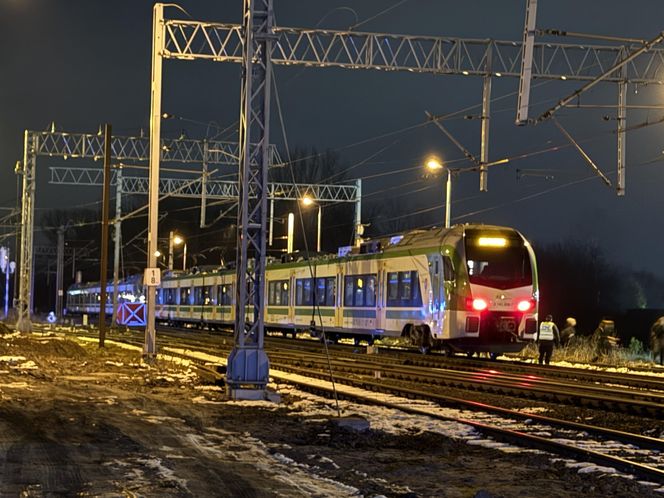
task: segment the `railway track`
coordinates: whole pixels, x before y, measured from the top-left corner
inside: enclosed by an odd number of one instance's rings
[[[319,358],[313,358],[307,348],[299,354],[276,347],[270,351],[272,377],[301,389],[329,396],[335,391],[337,396],[363,403],[369,403],[413,414],[469,425],[482,434],[498,441],[521,447],[532,448],[579,461],[610,467],[634,476],[664,484],[664,440],[656,438],[512,410],[474,401],[452,397],[432,391],[431,385],[413,381],[416,370],[422,376],[422,367],[394,365],[394,357],[382,365],[381,356],[355,355],[345,363],[350,363],[355,370],[336,378],[335,388],[329,381],[328,365]],[[218,379],[224,376],[218,372],[218,366],[225,364],[226,355],[232,345],[232,341],[220,341],[218,337],[183,337],[179,334],[162,334],[160,336],[160,353],[184,358],[195,363],[204,374]],[[119,340],[142,347],[142,337],[126,337]],[[333,357],[335,371],[345,362]]]

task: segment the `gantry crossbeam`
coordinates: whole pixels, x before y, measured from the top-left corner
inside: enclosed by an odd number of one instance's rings
[[[203,163],[236,166],[238,161],[238,143],[210,140],[180,139],[169,139],[163,138],[161,142],[161,160],[166,161],[184,163]],[[30,138],[35,144],[35,154],[39,156],[54,156],[68,158],[90,158],[95,160],[103,158],[104,142],[104,135],[79,133],[40,131],[28,131]],[[149,157],[149,138],[132,136],[113,136],[111,146],[113,160],[122,161],[147,161]],[[270,145],[270,158],[271,164],[280,164],[281,160],[275,145]]]
[[[486,75],[486,59],[491,53],[491,70],[494,75],[519,77],[523,47],[522,41],[509,41],[447,37],[419,36],[296,28],[274,27],[275,40],[272,44],[271,59],[274,64],[404,71],[437,74]],[[242,62],[243,33],[241,25],[179,20],[165,20],[165,49],[162,57],[188,60],[205,59],[223,62]],[[618,63],[624,55],[625,47],[602,45],[583,45],[539,42],[534,44],[532,78],[582,81],[593,80]],[[628,64],[626,77],[629,83],[663,84],[664,49],[652,49]],[[623,75],[617,74],[604,80],[611,82],[623,82]]]
[[[320,202],[343,202],[354,203],[358,202],[358,185],[330,185],[308,184],[268,183],[268,199],[298,201],[306,194]],[[50,167],[51,176],[49,183],[61,185],[75,185],[98,186],[103,185],[103,170],[99,168]],[[200,199],[202,194],[203,185],[201,181],[194,182],[190,179],[160,177],[160,183],[159,194],[171,197],[191,198]],[[226,181],[209,179],[205,182],[206,194],[207,199],[237,199],[239,195],[238,181]],[[148,177],[131,176],[122,175],[122,194],[148,194]],[[116,172],[114,170],[111,183],[116,184]],[[255,197],[255,192],[250,191],[250,196]]]

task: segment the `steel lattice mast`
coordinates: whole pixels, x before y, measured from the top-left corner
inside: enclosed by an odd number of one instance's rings
[[[236,289],[234,345],[228,359],[227,381],[229,393],[232,397],[262,397],[269,378],[269,362],[264,350],[264,280],[265,276],[268,181],[268,158],[270,107],[270,93],[272,81],[270,56],[272,47],[273,21],[272,0],[244,0],[243,22],[244,40],[242,56],[243,67],[240,109],[239,148],[240,146],[236,274]],[[253,320],[247,320],[248,307]],[[253,265],[249,264],[249,257],[253,257]]]

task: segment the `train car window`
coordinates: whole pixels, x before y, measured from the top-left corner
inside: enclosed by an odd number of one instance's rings
[[[469,279],[470,283],[501,289],[505,289],[532,285],[532,271],[529,254],[521,238],[507,232],[481,232],[477,230],[468,230],[466,234],[466,255]]]
[[[189,287],[182,287],[180,290],[180,299],[179,304],[182,305],[190,305],[192,304],[191,299],[191,288]]]
[[[387,307],[418,307],[422,305],[422,302],[419,283],[419,275],[417,271],[407,271],[403,272],[394,272],[388,273],[388,292]]]
[[[316,279],[316,303],[320,306],[334,306],[336,293],[335,290],[335,277],[322,277]]]
[[[355,290],[353,299],[354,299],[353,306],[364,306],[365,281],[364,276],[355,277],[354,286],[354,290]]]
[[[285,280],[280,282],[281,303],[284,307],[289,305],[289,284],[287,280]]]
[[[376,276],[367,276],[367,286],[365,292],[365,306],[370,307],[374,307],[376,303],[376,291],[375,287],[376,281]]]
[[[203,295],[202,291],[202,287],[198,286],[193,288],[193,304],[196,305],[201,305],[203,304],[203,300],[202,295]]]
[[[451,258],[448,256],[443,256],[443,276],[445,281],[451,281],[455,280],[455,273],[453,264]]]
[[[412,295],[412,277],[411,272],[400,272],[401,287],[400,298],[403,302],[410,302]]]
[[[278,281],[270,281],[268,284],[268,305],[272,305],[287,306],[289,301],[288,296],[288,280],[280,280]]]
[[[167,290],[166,288],[166,304],[171,305],[177,304],[176,303],[176,289],[172,288],[168,288]]]
[[[217,300],[218,304],[223,306],[227,306],[232,304],[232,300],[233,286],[230,284],[224,284],[219,286],[218,287],[218,296]]]
[[[316,304],[320,306],[325,306],[326,289],[326,280],[323,278],[316,278]]]
[[[411,293],[409,306],[414,307],[422,307],[422,301],[419,282],[419,276],[417,271],[411,271]]]
[[[204,305],[207,305],[216,304],[215,299],[215,295],[213,286],[205,286],[203,289],[203,293]]]
[[[347,276],[345,279],[345,284],[344,305],[358,307],[374,307],[376,303],[376,274],[370,275],[361,275]]]
[[[309,278],[304,279],[296,279],[296,305],[314,305],[313,296],[313,279]]]
[[[344,306],[353,306],[354,284],[354,277],[350,276],[346,276],[344,283]]]
[[[387,306],[397,306],[396,301],[398,300],[399,292],[398,286],[399,282],[399,272],[389,272],[387,275]]]
[[[336,298],[336,277],[326,277],[326,293],[324,306],[334,306]]]

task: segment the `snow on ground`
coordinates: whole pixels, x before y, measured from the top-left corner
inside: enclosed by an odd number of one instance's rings
[[[593,364],[581,363],[577,363],[566,361],[551,361],[550,365],[568,368],[599,371],[613,373],[629,374],[646,376],[661,377],[664,373],[664,366],[654,363],[646,365],[650,368],[653,368],[658,371],[639,370],[638,368],[632,368],[624,366],[616,367]],[[497,360],[513,362],[523,362],[528,360],[521,357],[517,357],[502,355]]]
[[[268,476],[277,481],[285,483],[298,490],[305,496],[319,496],[344,497],[359,496],[360,492],[357,488],[317,475],[317,467],[297,462],[277,452],[273,453],[263,442],[247,433],[234,433],[215,428],[208,428],[201,434],[186,434],[182,436],[186,439],[186,447],[194,447],[203,455],[207,455],[216,460],[238,462],[258,469],[262,475]]]
[[[377,393],[337,384],[337,392],[367,399],[377,399],[390,403],[393,407],[385,407],[340,401],[338,408],[342,414],[364,417],[369,421],[373,429],[396,435],[405,435],[427,431],[437,433],[450,438],[464,441],[468,444],[491,448],[507,453],[523,452],[542,453],[538,450],[525,449],[486,438],[469,425],[450,420],[445,420],[429,417],[433,415],[445,418],[460,418],[469,420],[490,422],[499,418],[492,415],[443,407],[427,401],[408,399],[386,394]],[[208,452],[238,461],[247,461],[280,480],[296,487],[304,493],[320,491],[321,479],[328,487],[326,496],[354,496],[359,493],[357,489],[319,476],[315,472],[317,467],[295,462],[279,453],[271,453],[262,442],[245,434],[231,434],[211,428],[206,435],[199,436],[189,434],[189,438],[201,438],[194,442],[201,452]],[[312,419],[316,417],[333,418],[338,415],[336,403],[327,398],[299,390],[291,384],[276,384],[281,395],[291,395],[298,400],[291,405],[290,415]],[[162,348],[163,352],[184,355],[215,365],[225,365],[227,359],[208,354],[179,348]],[[304,381],[315,384],[325,389],[331,389],[331,383],[271,369],[272,382]],[[597,472],[606,475],[617,475],[628,478],[614,469],[585,462],[565,461],[568,467],[577,468],[579,473]],[[155,417],[135,409],[132,414],[154,424],[168,423],[178,421],[169,417]],[[228,401],[239,406],[258,406],[274,410],[279,406],[269,401]],[[175,382],[177,376],[181,380],[191,380],[188,372],[161,376],[164,381]],[[166,354],[158,354],[158,359],[176,362],[188,366],[191,362]],[[108,340],[108,344],[142,353],[141,347]],[[149,465],[167,480],[171,478],[158,460]],[[0,361],[13,362],[25,361],[24,357],[1,357]],[[195,403],[215,403],[201,395],[191,399]],[[96,338],[76,337],[83,342],[97,342]],[[587,441],[587,447],[606,444],[598,441]],[[402,406],[420,413],[414,414],[398,410]],[[523,422],[513,421],[514,429],[523,426]],[[585,368],[603,369],[595,366],[578,365]],[[141,479],[141,475],[133,475],[133,479]],[[109,366],[121,366],[108,361]],[[657,488],[656,492],[664,492],[664,488]],[[524,410],[533,412],[542,411],[538,409]],[[546,431],[541,431],[540,435],[547,436]],[[572,365],[559,362],[563,367]],[[177,483],[186,488],[186,483]],[[224,432],[221,436],[214,432]]]

